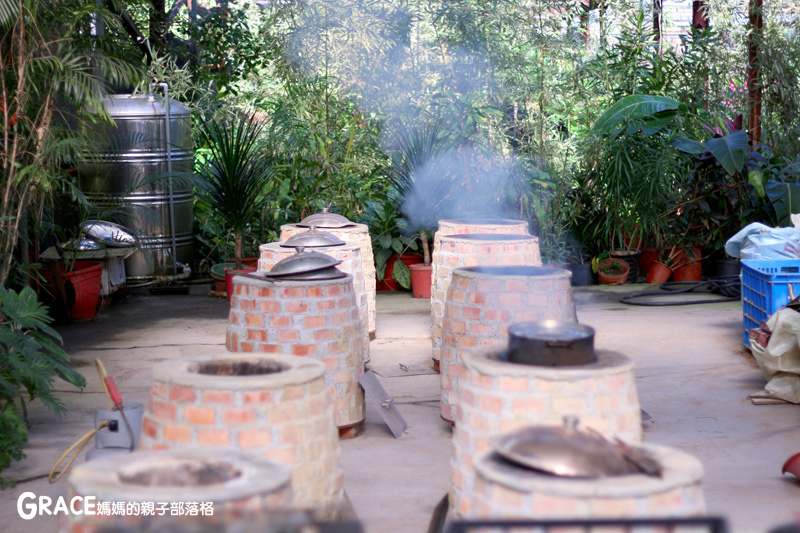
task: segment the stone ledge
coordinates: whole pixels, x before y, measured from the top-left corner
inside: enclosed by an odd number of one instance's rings
[[[506,347],[489,347],[476,349],[462,354],[463,362],[467,368],[477,370],[483,374],[494,376],[510,376],[522,378],[534,377],[554,381],[571,381],[601,377],[618,374],[622,371],[633,371],[633,360],[618,352],[606,350],[596,350],[597,362],[587,365],[556,367],[548,367],[510,363],[500,359],[506,351]]]

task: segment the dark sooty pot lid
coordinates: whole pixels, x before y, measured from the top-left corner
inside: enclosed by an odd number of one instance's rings
[[[323,208],[320,212],[309,216],[303,219],[297,226],[308,227],[315,226],[321,228],[338,228],[354,225],[351,221],[345,217],[334,213],[329,212],[327,208]]]
[[[563,427],[553,426],[530,426],[500,437],[493,444],[495,452],[508,461],[523,467],[562,477],[589,478],[596,478],[637,474],[642,472],[636,465],[627,460],[620,447],[598,434],[577,430],[577,418],[567,416]]]
[[[318,231],[316,226],[312,225],[309,231],[297,234],[280,244],[281,247],[294,248],[304,247],[307,248],[333,246],[340,246],[346,243],[334,235],[330,233]]]

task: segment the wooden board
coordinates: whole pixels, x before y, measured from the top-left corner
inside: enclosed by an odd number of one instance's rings
[[[389,427],[395,437],[398,438],[402,436],[407,426],[407,424],[399,412],[395,404],[394,399],[390,397],[377,379],[374,372],[368,369],[359,380],[360,385],[363,387],[369,399],[375,402],[384,421]]]

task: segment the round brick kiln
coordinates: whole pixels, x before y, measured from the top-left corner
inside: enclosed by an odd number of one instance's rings
[[[465,494],[458,514],[464,519],[519,520],[575,519],[604,518],[609,519],[632,518],[689,518],[702,516],[706,510],[701,485],[703,470],[701,463],[695,458],[685,453],[661,446],[639,445],[633,449],[660,464],[662,471],[661,477],[639,474],[591,479],[560,477],[521,467],[505,461],[492,451],[483,452],[476,457],[475,466],[477,479],[473,490]],[[637,528],[636,531],[654,531],[654,529]]]
[[[463,235],[442,235],[438,252],[434,254],[432,261],[432,285],[431,301],[433,358],[437,369],[441,354],[442,338],[442,320],[447,292],[450,285],[453,268],[461,267],[510,265],[523,266],[542,266],[538,238],[530,235],[496,234],[467,234]]]
[[[362,270],[364,275],[365,287],[367,297],[368,315],[367,325],[370,338],[374,338],[376,329],[375,321],[376,317],[376,274],[373,250],[368,228],[365,224],[358,224],[347,221],[347,225],[336,227],[325,226],[323,222],[315,226],[324,232],[332,234],[348,243],[360,246],[362,266]],[[302,223],[296,224],[286,224],[281,226],[280,240],[284,241],[297,234],[307,231],[311,225]]]
[[[506,344],[508,335],[508,325],[516,322],[539,321],[549,319],[574,321],[576,316],[569,271],[550,267],[518,266],[483,266],[479,267],[461,267],[453,270],[451,283],[446,295],[442,325],[441,373],[441,417],[454,423],[460,379],[467,374],[460,357],[463,351],[475,347]]]
[[[254,354],[242,355],[227,354],[195,356],[159,363],[153,369],[153,381],[148,406],[144,416],[140,448],[144,450],[161,450],[195,448],[228,448],[249,450],[290,466],[294,505],[302,509],[332,509],[341,505],[343,494],[343,473],[339,464],[340,449],[329,390],[324,381],[325,367],[318,361],[291,356]]]
[[[63,520],[59,529],[63,532],[87,533],[118,528],[132,529],[138,526],[149,529],[218,528],[273,513],[284,512],[292,506],[290,469],[260,455],[242,451],[188,450],[155,451],[141,451],[97,459],[76,467],[69,475],[69,502],[73,496],[95,496],[97,512],[102,511],[102,515],[70,515],[66,525]],[[122,514],[113,513],[114,505],[121,505],[126,509]]]
[[[363,339],[363,360],[365,364],[369,362],[368,300],[365,283],[365,277],[361,257],[361,247],[354,244],[344,244],[339,246],[314,247],[313,251],[325,254],[341,262],[337,268],[343,272],[350,274],[353,280],[353,285],[362,323]],[[260,246],[260,256],[258,267],[258,272],[269,272],[278,262],[294,255],[296,249],[284,247],[283,243],[268,243]]]
[[[490,438],[506,434],[525,426],[546,424],[561,425],[564,416],[579,416],[583,425],[609,438],[618,437],[629,443],[640,443],[642,435],[640,406],[634,380],[632,360],[620,353],[602,350],[596,351],[597,362],[586,365],[554,368],[510,363],[504,360],[507,350],[503,347],[488,347],[462,353],[466,375],[461,381],[453,435],[454,451],[451,461],[451,508],[459,510],[463,494],[474,491],[475,477],[474,457],[490,448]]]
[[[525,235],[529,234],[529,225],[526,221],[520,220],[496,218],[459,218],[457,219],[443,219],[438,221],[438,228],[434,235],[434,254],[438,251],[441,237],[445,235],[482,234],[508,234]]]
[[[282,281],[240,276],[234,278],[234,295],[232,299],[225,345],[229,351],[243,353],[255,352],[305,356],[321,361],[325,366],[325,380],[333,400],[336,424],[343,437],[357,436],[366,415],[364,393],[358,381],[364,372],[363,357],[362,327],[351,276],[347,275],[341,278],[324,280]]]

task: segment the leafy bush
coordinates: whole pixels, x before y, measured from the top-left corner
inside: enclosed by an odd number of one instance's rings
[[[47,307],[38,302],[36,293],[29,287],[24,288],[18,293],[0,286],[0,373],[0,470],[8,466],[12,460],[19,460],[24,456],[22,449],[28,437],[26,422],[27,414],[25,399],[32,401],[37,398],[56,414],[61,415],[67,412],[63,402],[52,394],[53,378],[59,378],[77,387],[85,387],[85,378],[69,366],[69,356],[59,345],[62,341],[60,335],[48,325],[52,320],[47,313]]]

